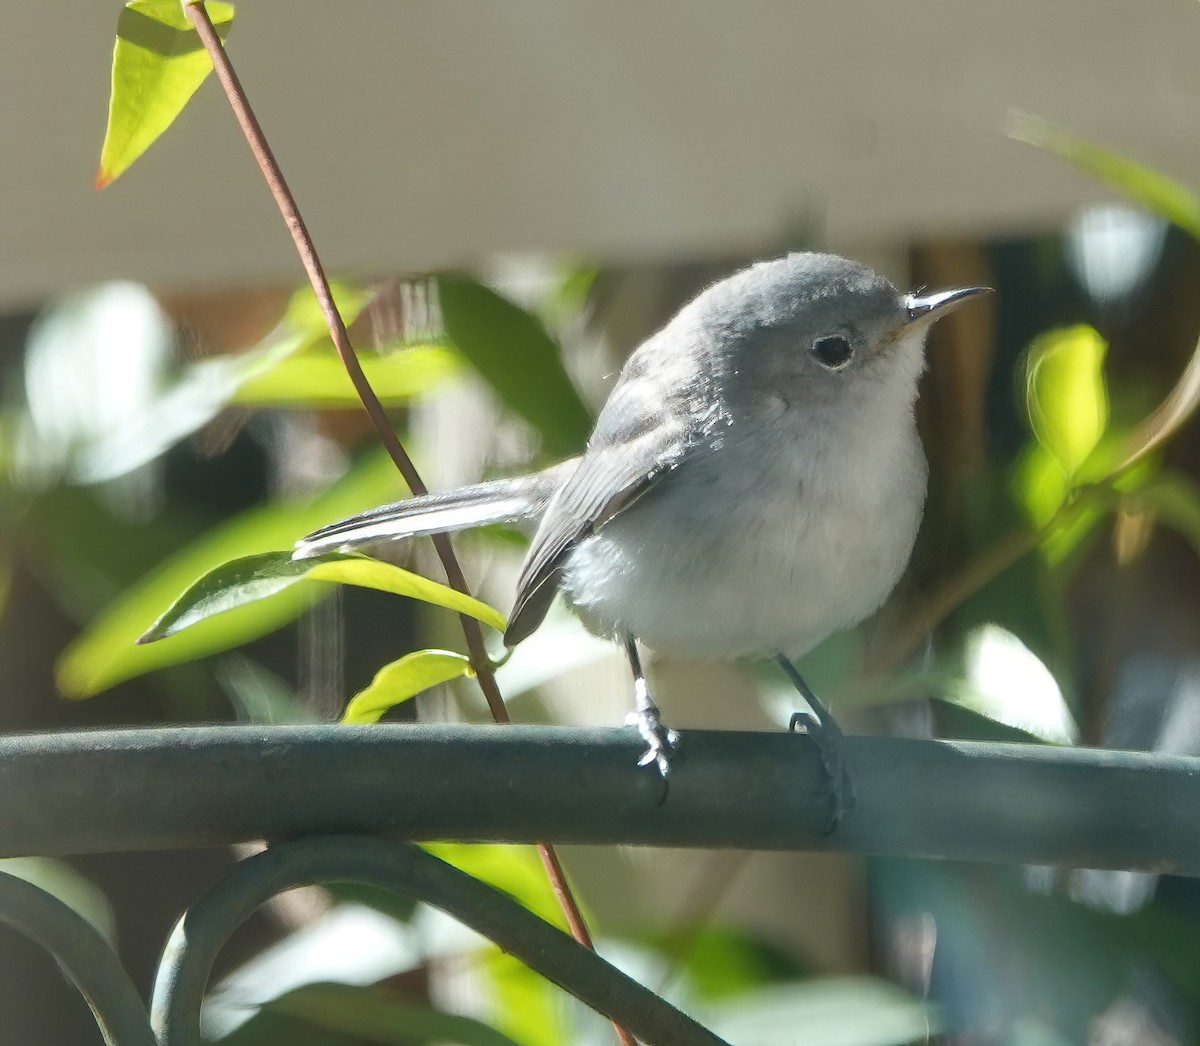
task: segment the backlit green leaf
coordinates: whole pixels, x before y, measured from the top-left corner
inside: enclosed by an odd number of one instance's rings
[[[128,0],[119,17],[113,57],[109,114],[96,183],[99,189],[107,185],[127,169],[174,120],[212,69],[211,60],[177,0]],[[234,5],[213,0],[205,5],[221,39],[228,35],[234,14]]]
[[[566,931],[566,924],[536,849],[531,846],[511,844],[490,844],[439,842],[422,844],[423,849],[447,863],[509,895],[543,919]]]
[[[1040,528],[1057,521],[1043,536],[1039,548],[1046,561],[1052,564],[1062,563],[1093,531],[1106,514],[1107,507],[1100,504],[1081,507],[1078,512],[1060,514],[1071,495],[1071,485],[1059,461],[1041,444],[1031,442],[1013,468],[1013,494],[1034,525]]]
[[[276,340],[281,336],[296,339],[296,347],[300,349],[312,348],[323,341],[330,340],[327,320],[314,291],[310,285],[305,285],[296,291],[289,300],[275,335]],[[372,297],[371,292],[363,288],[337,281],[330,281],[330,292],[343,323],[348,327],[353,324]]]
[[[1040,527],[1048,523],[1065,503],[1070,493],[1070,486],[1063,469],[1053,455],[1043,445],[1032,440],[1013,466],[1013,489],[1014,497],[1034,524]]]
[[[329,350],[293,355],[257,372],[239,385],[232,402],[250,406],[303,406],[313,408],[349,408],[359,405],[360,400],[340,360]],[[421,345],[401,349],[382,355],[364,355],[360,361],[367,379],[382,402],[389,405],[400,404],[425,394],[463,371],[460,358],[446,347],[435,345]]]
[[[221,563],[191,584],[138,639],[138,644],[147,644],[167,638],[210,618],[277,595],[301,583],[319,581],[351,584],[411,597],[474,616],[499,629],[503,629],[504,619],[497,611],[446,586],[386,563],[361,557],[336,553],[295,561],[289,549],[269,551]]]
[[[710,1000],[735,999],[738,995],[770,984],[802,977],[806,970],[793,954],[752,931],[721,925],[696,926],[694,921],[681,921],[682,926],[664,939],[658,950],[677,961],[679,972],[699,996]],[[679,944],[686,944],[686,952],[678,953]]]
[[[288,551],[272,551],[238,559],[222,564],[202,577],[176,600],[158,620],[138,640],[138,644],[146,644],[171,636],[204,619],[274,595],[304,579],[313,567],[313,561],[294,561]]]
[[[307,576],[311,580],[328,581],[359,586],[408,597],[439,606],[473,617],[502,633],[505,628],[505,618],[500,612],[476,599],[461,593],[447,586],[388,563],[362,557],[351,557],[337,560],[320,559],[315,561]]]
[[[411,653],[386,665],[377,672],[371,684],[356,694],[349,702],[342,717],[342,722],[359,724],[375,722],[389,709],[436,685],[470,674],[471,670],[469,659],[461,654],[438,650],[423,650]]]
[[[193,365],[188,371],[219,362],[231,369],[231,386],[227,394],[230,401],[246,384],[266,384],[275,368],[285,367],[291,359],[299,354],[311,352],[336,359],[326,320],[311,286],[305,285],[292,294],[278,323],[259,343],[244,352],[212,358]],[[354,323],[372,298],[367,289],[333,280],[329,288],[336,308],[346,327]]]
[[[1030,423],[1038,441],[1055,459],[1068,479],[1074,479],[1104,434],[1109,415],[1108,397],[1103,374],[1103,365],[1107,344],[1094,329],[1084,324],[1040,335],[1031,346],[1027,363],[1026,404]]]
[[[1191,235],[1200,239],[1200,200],[1188,189],[1172,179],[1138,162],[1078,137],[1066,129],[1025,113],[1014,113],[1010,120],[1009,133],[1011,137],[1054,153],[1073,164],[1100,182],[1114,189],[1140,205],[1181,227]]]
[[[560,1046],[574,1040],[568,1020],[569,1011],[564,1007],[560,989],[516,958],[495,948],[489,948],[480,957],[479,966],[486,974],[495,1012],[494,1020],[496,1025],[526,1046]]]
[[[582,449],[591,427],[591,418],[563,366],[560,350],[539,319],[478,282],[459,276],[441,276],[438,283],[441,312],[448,339],[478,371],[505,404],[537,430],[549,455],[568,456]]]
[[[95,618],[61,656],[56,667],[56,682],[64,694],[73,698],[88,698],[122,681],[162,667],[188,661],[234,647],[282,626],[305,610],[318,593],[314,585],[289,586],[271,596],[203,620],[180,633],[151,644],[136,646],[136,642],[183,592],[210,571],[231,560],[290,546],[295,540],[321,524],[396,497],[400,484],[390,460],[382,452],[370,455],[319,498],[306,503],[282,502],[256,507],[220,525],[165,562],[125,592]]]

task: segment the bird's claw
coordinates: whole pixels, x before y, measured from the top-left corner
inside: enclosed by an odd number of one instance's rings
[[[830,804],[830,815],[823,834],[828,835],[835,830],[845,814],[857,803],[857,790],[845,754],[843,733],[832,717],[823,721],[810,712],[795,712],[789,719],[789,732],[804,732],[816,746],[823,771],[823,782],[818,794],[828,796]]]
[[[680,739],[679,734],[663,724],[657,710],[641,710],[628,714],[625,723],[636,727],[645,744],[646,748],[638,762],[639,766],[655,765],[664,783],[664,800],[666,789],[666,785],[673,758],[677,755]]]

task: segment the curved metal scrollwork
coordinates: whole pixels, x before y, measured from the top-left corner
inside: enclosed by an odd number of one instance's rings
[[[619,1022],[642,1041],[680,1046],[717,1046],[724,1041],[671,1005],[505,895],[413,845],[365,837],[331,835],[281,843],[241,863],[181,918],[170,938],[157,976],[151,1013],[161,1046],[199,1046],[200,1007],[215,956],[233,931],[263,903],[280,892],[297,886],[336,883],[357,883],[408,894],[457,918],[595,1009]]]
[[[63,902],[38,886],[6,873],[0,873],[0,921],[23,933],[53,955],[87,1002],[107,1044],[111,1046],[156,1046],[156,1040],[136,989],[110,944],[88,921]]]
[[[108,942],[82,916],[41,888],[10,875],[0,874],[0,920],[29,936],[53,955],[85,997],[109,1046],[200,1046],[200,1009],[213,963],[225,941],[259,906],[278,893],[297,886],[352,882],[408,894],[457,918],[598,1011],[614,1019],[648,1044],[668,1043],[683,1046],[720,1046],[723,1040],[507,896],[411,844],[357,836],[326,836],[281,843],[242,862],[180,918],[169,940],[157,976],[149,1020],[135,988]]]

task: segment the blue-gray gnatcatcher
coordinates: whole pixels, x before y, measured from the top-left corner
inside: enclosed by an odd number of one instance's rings
[[[764,655],[776,658],[813,710],[798,717],[819,747],[832,792],[834,821],[853,801],[853,788],[839,749],[840,730],[788,659],[803,654],[834,630],[853,626],[875,611],[895,586],[911,554],[925,499],[927,466],[916,432],[914,408],[927,331],[934,321],[988,288],[971,287],[926,294],[904,294],[863,264],[825,253],[796,253],[748,268],[706,289],[630,356],[609,396],[583,454],[539,473],[401,501],[326,526],[298,542],[296,557],[497,522],[537,522],[504,641],[511,647],[535,631],[559,590],[591,632],[624,644],[633,670],[637,710],[634,719],[647,746],[643,764],[655,764],[665,777],[678,737],[662,723],[640,665],[637,642],[661,652],[712,659]]]

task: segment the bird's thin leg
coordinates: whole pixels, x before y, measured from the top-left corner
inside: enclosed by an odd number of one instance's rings
[[[856,788],[845,757],[842,731],[825,705],[812,690],[788,658],[778,654],[776,660],[790,681],[811,708],[811,712],[794,712],[789,721],[789,731],[800,730],[810,737],[817,748],[825,776],[824,789],[828,791],[831,804],[831,816],[826,832],[832,832],[842,817],[856,803]]]
[[[646,750],[639,762],[642,766],[654,764],[665,782],[670,770],[671,759],[679,740],[677,733],[662,724],[660,711],[651,696],[642,666],[635,639],[629,635],[624,642],[634,681],[635,710],[627,719],[627,723],[636,726],[646,745]]]

